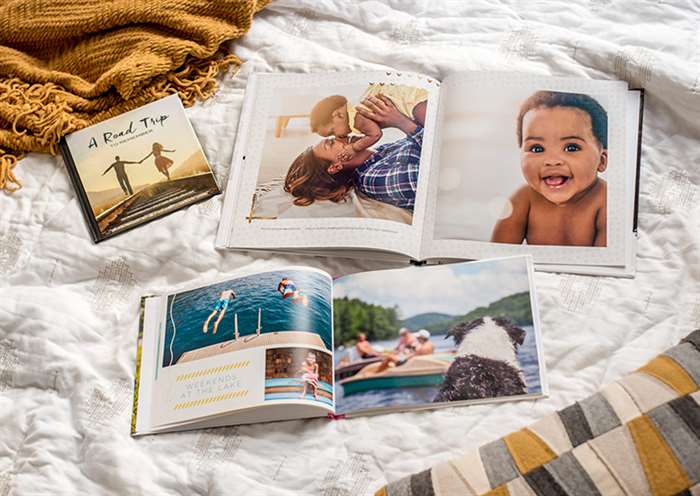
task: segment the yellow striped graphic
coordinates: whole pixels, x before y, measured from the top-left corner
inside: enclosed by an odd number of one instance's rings
[[[219,374],[230,370],[246,368],[251,364],[251,360],[244,360],[242,361],[234,362],[229,364],[217,367],[213,367],[205,369],[201,369],[196,371],[176,376],[176,382],[181,382],[211,375]]]
[[[247,396],[249,389],[243,389],[218,395],[185,402],[177,403],[174,407],[175,410],[187,409],[207,405],[218,402]]]

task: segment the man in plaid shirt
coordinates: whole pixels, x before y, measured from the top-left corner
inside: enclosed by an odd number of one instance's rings
[[[356,190],[373,199],[402,208],[410,209],[414,208],[418,178],[423,132],[423,127],[417,126],[415,131],[404,138],[392,143],[379,146],[370,158],[355,170],[354,183]]]
[[[402,208],[413,210],[418,180],[423,133],[423,127],[400,112],[389,98],[382,95],[368,97],[362,103],[363,107],[358,106],[358,112],[379,124],[381,128],[392,127],[399,129],[405,133],[406,137],[395,142],[379,146],[369,158],[355,170],[353,182],[356,190],[373,199]]]

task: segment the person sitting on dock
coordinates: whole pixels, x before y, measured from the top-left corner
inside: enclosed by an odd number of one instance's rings
[[[278,285],[277,290],[282,296],[284,300],[291,298],[292,303],[296,304],[301,303],[305,306],[308,306],[308,297],[304,295],[302,291],[298,289],[295,283],[290,279],[285,276],[281,280]]]
[[[374,349],[368,340],[365,333],[362,332],[358,334],[357,341],[355,345],[356,350],[360,358],[364,359],[373,358],[381,356],[381,353]]]
[[[304,399],[307,393],[308,386],[312,386],[311,387],[315,401],[319,399],[318,393],[319,383],[319,365],[317,362],[315,352],[309,351],[303,363],[300,372],[302,373],[303,387],[302,393],[299,399]]]
[[[229,304],[230,300],[235,299],[236,295],[232,288],[221,292],[215,307],[203,324],[202,329],[203,333],[207,333],[209,324],[212,318],[219,312],[219,315],[213,326],[213,334],[217,334],[218,327],[223,318]]]

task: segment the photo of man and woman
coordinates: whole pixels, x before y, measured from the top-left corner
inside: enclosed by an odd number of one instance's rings
[[[277,90],[268,114],[261,161],[249,221],[291,218],[366,217],[380,218],[411,224],[419,175],[423,131],[429,95],[425,89],[406,85],[370,81],[363,84],[330,86],[321,88],[290,87]]]
[[[64,156],[77,188],[83,191],[86,204],[82,206],[88,215],[95,237],[99,240],[219,193],[217,184],[201,147],[186,117],[178,97],[173,95],[69,135],[63,148]]]
[[[336,413],[367,411],[375,409],[433,405],[437,403],[532,396],[543,393],[536,308],[531,287],[531,267],[526,256],[424,268],[417,267],[361,273],[340,278],[334,282],[334,315],[336,402]],[[402,290],[389,292],[385,281],[391,281],[391,286]]]

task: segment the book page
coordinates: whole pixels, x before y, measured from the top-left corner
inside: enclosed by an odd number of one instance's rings
[[[430,181],[429,205],[425,224],[423,257],[428,258],[475,258],[531,253],[536,263],[605,266],[625,266],[626,245],[631,229],[628,213],[630,174],[627,157],[630,132],[636,134],[636,127],[627,129],[627,84],[619,81],[599,81],[504,73],[457,73],[446,78],[441,88],[440,141]]]
[[[334,401],[332,350],[332,280],[326,272],[302,267],[286,267],[262,272],[250,271],[204,286],[152,298],[147,302],[144,323],[144,350],[141,357],[148,356],[140,371],[140,376],[150,375],[148,418],[144,421],[152,430],[261,406],[295,404],[316,407],[318,417],[333,411]]]
[[[540,343],[539,321],[532,276],[532,263],[530,255],[439,266],[427,266],[359,273],[336,279],[334,283],[336,414],[352,414],[451,406],[462,403],[533,398],[547,393]]]
[[[417,257],[426,203],[427,185],[425,179],[429,172],[439,82],[421,75],[387,71],[382,72],[305,74],[253,74],[248,86],[217,243],[220,247],[278,249],[341,248],[382,250]],[[378,98],[378,94],[389,98],[396,108],[395,122],[374,121],[363,115],[361,110],[372,110],[360,103],[366,98]]]

